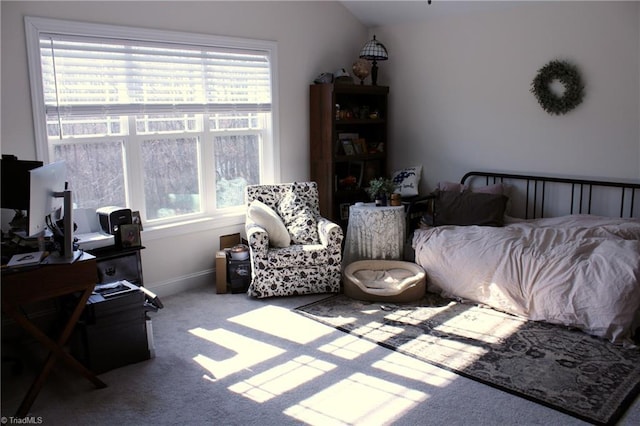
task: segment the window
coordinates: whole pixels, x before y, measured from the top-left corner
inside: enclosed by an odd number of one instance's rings
[[[112,205],[123,206],[140,211],[143,220],[152,226],[243,211],[245,185],[275,181],[275,165],[273,86],[275,43],[269,42],[61,21],[27,17],[26,26],[38,154],[44,162],[66,160],[75,206],[93,208]]]

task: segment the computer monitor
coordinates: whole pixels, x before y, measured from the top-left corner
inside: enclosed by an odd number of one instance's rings
[[[66,162],[58,161],[30,170],[30,182],[27,235],[31,237],[36,237],[43,234],[46,228],[50,228],[54,235],[54,239],[61,242],[60,252],[56,256],[64,260],[72,261],[74,257],[73,242],[73,214],[71,190],[68,188]]]
[[[9,209],[23,211],[27,211],[29,207],[30,179],[30,175],[29,171],[43,165],[43,161],[31,161],[19,160],[14,156],[3,155],[1,162],[1,196],[0,207],[4,209]]]

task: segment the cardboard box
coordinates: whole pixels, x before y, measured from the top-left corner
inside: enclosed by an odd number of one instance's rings
[[[234,246],[242,243],[242,241],[241,237],[239,233],[234,233],[236,234],[232,234],[220,236],[220,250],[224,250],[224,249],[233,247]]]
[[[215,273],[216,277],[216,293],[221,294],[227,292],[227,254],[225,250],[221,250],[216,253],[215,267],[216,271]]]
[[[226,293],[227,291],[228,280],[227,265],[229,255],[227,250],[236,245],[241,243],[242,241],[240,233],[220,236],[220,250],[216,252],[215,268],[216,270],[216,293],[221,294]]]

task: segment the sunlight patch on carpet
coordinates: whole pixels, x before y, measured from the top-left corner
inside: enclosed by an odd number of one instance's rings
[[[224,329],[207,330],[199,327],[188,331],[195,336],[199,337],[228,349],[234,354],[224,359],[217,360],[202,354],[197,355],[192,359],[199,364],[211,374],[213,379],[221,379],[235,373],[243,370],[277,356],[286,352],[285,350],[272,345],[261,342]]]
[[[231,322],[284,339],[301,344],[307,344],[333,331],[311,319],[300,323],[300,317],[291,312],[288,308],[285,308],[269,305],[242,314],[228,319]]]
[[[405,387],[392,382],[360,373],[355,373],[318,393],[285,410],[285,414],[299,421],[309,424],[387,424],[400,417],[406,412],[427,399],[429,395],[423,392]]]
[[[256,402],[263,403],[288,391],[290,391],[336,368],[336,365],[310,356],[299,356],[294,359],[277,366],[233,385],[229,387],[231,391],[242,395]]]
[[[352,333],[356,334],[381,343],[394,341],[405,332],[406,325],[417,326],[421,324],[433,324],[434,335],[424,334],[397,347],[402,350],[412,351],[416,346],[437,345],[443,358],[456,359],[457,368],[465,368],[487,353],[487,344],[497,344],[512,335],[524,324],[525,320],[517,317],[510,316],[510,321],[505,321],[505,315],[498,312],[494,315],[490,310],[487,314],[487,309],[470,305],[461,312],[458,304],[453,302],[436,310],[428,310],[418,311],[413,307],[405,308],[401,306],[393,305],[394,310],[387,313],[384,318],[385,322],[376,321],[366,322],[360,326],[349,323],[343,323],[341,315],[331,320],[339,327],[345,327],[349,324],[353,327]],[[370,307],[364,307],[360,309],[365,318],[375,313],[379,314],[380,310],[378,305],[375,310]],[[441,340],[439,334],[458,336],[461,340]],[[469,341],[480,342],[476,345],[469,345]]]
[[[371,366],[377,369],[426,384],[434,387],[443,388],[449,385],[460,376],[450,371],[444,370],[398,352],[392,352],[379,361],[374,362]]]
[[[365,336],[369,336],[373,338],[379,338],[384,341],[385,339],[389,339],[402,333],[403,331],[402,327],[397,327],[393,325],[386,325],[381,323],[377,321],[373,321],[363,325],[363,326],[354,328],[354,333]]]
[[[449,371],[522,397],[595,424],[615,424],[628,408],[640,392],[640,351],[636,348],[626,348],[569,328],[536,321],[526,321],[521,318],[477,305],[459,303],[430,294],[422,300],[400,305],[388,306],[351,299],[342,294],[296,308],[297,312],[345,332]],[[392,364],[378,363],[374,367],[411,377],[406,369]],[[343,326],[342,317],[356,317],[359,321]],[[441,382],[436,375],[434,383],[446,386],[447,375]],[[428,374],[422,374],[421,382],[429,380]]]
[[[515,333],[518,329],[524,325],[525,320],[514,316],[511,321],[505,321],[504,316],[495,311],[495,316],[492,311],[476,306],[472,306],[463,313],[455,316],[443,322],[437,329],[446,333],[453,333],[461,337],[475,340],[490,344],[497,344]],[[482,321],[478,320],[482,314]]]
[[[368,352],[375,349],[378,345],[372,342],[349,335],[344,335],[318,348],[320,351],[334,355],[344,359],[351,360],[355,359]]]

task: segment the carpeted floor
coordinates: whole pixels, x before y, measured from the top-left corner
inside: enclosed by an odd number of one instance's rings
[[[595,424],[614,424],[640,392],[640,351],[636,348],[626,349],[578,331],[539,322],[528,321],[484,307],[459,303],[432,295],[416,303],[397,305],[363,302],[337,295],[297,309],[311,318],[389,348],[569,414]]]
[[[98,375],[109,387],[96,390],[87,380],[57,364],[31,409],[32,421],[47,425],[218,425],[365,425],[413,426],[418,425],[497,425],[582,426],[584,421],[381,346],[306,317],[294,309],[328,297],[324,294],[256,300],[241,294],[216,294],[213,285],[162,298],[165,308],[151,315],[157,356],[150,360],[124,366]],[[2,355],[19,355],[23,361],[23,372],[14,373],[9,363],[2,363],[2,397],[1,414],[10,420],[33,379],[42,359],[36,356],[38,345],[25,342],[15,346],[3,341]],[[640,399],[637,399],[619,422],[620,426],[640,425]]]

